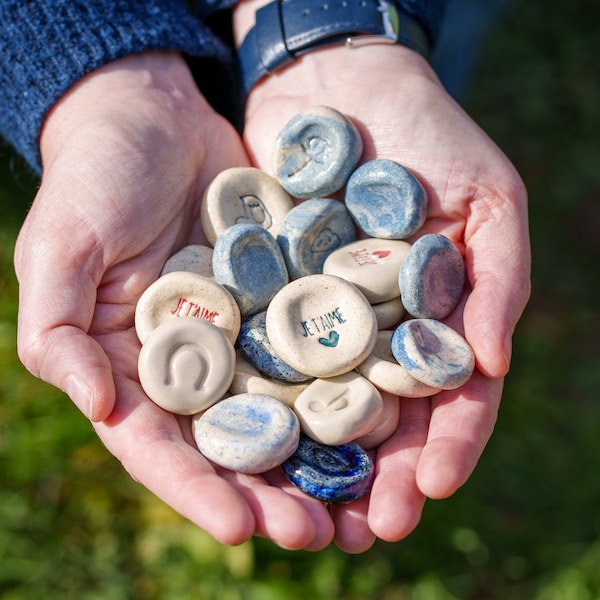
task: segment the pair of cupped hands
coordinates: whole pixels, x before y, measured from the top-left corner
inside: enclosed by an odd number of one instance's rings
[[[93,425],[102,442],[132,476],[174,509],[225,544],[239,544],[254,535],[265,536],[283,548],[319,550],[334,542],[347,553],[365,552],[377,538],[397,542],[417,526],[427,497],[441,499],[454,493],[470,476],[494,427],[511,354],[511,336],[529,296],[529,250],[525,188],[506,157],[447,94],[425,59],[403,46],[370,46],[356,49],[332,48],[313,52],[256,86],[247,99],[243,137],[203,99],[182,57],[175,53],[145,53],[114,61],[84,78],[60,99],[46,119],[40,138],[43,173],[40,188],[18,238],[14,260],[20,285],[18,343],[20,358],[33,374],[65,391]],[[470,289],[448,322],[464,334],[476,353],[477,369],[470,381],[459,389],[420,399],[400,399],[400,419],[396,433],[373,453],[376,475],[370,494],[354,503],[329,506],[300,492],[285,479],[280,468],[261,475],[242,475],[214,467],[198,452],[191,436],[189,419],[164,412],[144,395],[137,377],[137,362],[140,346],[133,326],[136,301],[158,276],[164,262],[178,247],[204,241],[199,215],[203,191],[218,173],[233,166],[255,166],[269,172],[275,136],[292,116],[313,105],[328,105],[351,117],[364,138],[363,161],[377,157],[396,160],[412,171],[427,188],[430,214],[421,233],[440,232],[451,238],[464,253]]]

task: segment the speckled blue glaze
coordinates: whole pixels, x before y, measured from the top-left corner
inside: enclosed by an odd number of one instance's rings
[[[275,238],[266,230],[256,224],[237,224],[230,227],[216,239],[213,255],[213,268],[215,280],[233,294],[242,315],[250,315],[265,309],[275,294],[288,283],[289,279],[283,256]]]
[[[337,503],[345,503],[353,501],[365,495],[370,489],[374,475],[374,465],[368,454],[357,444],[353,442],[337,446],[328,446],[315,441],[301,433],[300,440],[296,452],[282,464],[285,475],[292,483],[311,496],[326,502]]]
[[[450,240],[441,234],[427,234],[418,239],[408,251],[400,268],[398,280],[403,304],[407,312],[414,317],[421,318],[444,319],[456,306],[461,296],[465,281],[465,266],[461,253]]]
[[[277,239],[285,260],[290,278],[295,279],[308,275],[322,273],[323,265],[327,257],[334,251],[356,240],[356,227],[351,217],[343,204],[333,199],[322,198],[304,201],[292,209],[285,218],[278,234]]]
[[[391,340],[391,351],[397,362],[407,370],[409,374],[422,383],[440,389],[454,389],[466,383],[473,373],[475,361],[473,352],[470,346],[460,334],[448,326],[434,319],[411,319],[404,322],[394,330]]]
[[[301,199],[327,197],[343,187],[359,160],[363,149],[362,139],[357,129],[344,115],[333,109],[326,107],[315,107],[297,115],[289,121],[276,138],[273,161],[275,174],[284,189],[291,195]]]
[[[426,219],[428,202],[425,190],[418,180],[406,169],[395,161],[384,159],[375,159],[365,163],[353,172],[347,183],[345,195],[346,207],[361,230],[371,237],[390,239],[407,239],[421,228]]]
[[[308,381],[313,378],[296,370],[283,360],[275,351],[269,341],[266,329],[266,310],[250,317],[242,324],[238,338],[239,347],[247,360],[264,375],[271,378],[291,383],[300,383]]]

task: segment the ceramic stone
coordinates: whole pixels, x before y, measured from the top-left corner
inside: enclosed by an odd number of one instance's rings
[[[192,430],[198,449],[206,458],[223,467],[237,472],[253,474],[263,473],[278,466],[294,453],[298,445],[300,430],[298,421],[292,410],[276,399],[266,395],[254,394],[240,394],[224,399],[193,419]]]
[[[135,314],[135,328],[139,339],[143,344],[154,329],[165,321],[178,318],[192,317],[208,321],[222,329],[226,334],[231,342],[235,343],[241,324],[240,310],[234,298],[227,290],[212,279],[191,272],[175,271],[161,276],[144,291],[137,303]]]
[[[210,245],[214,245],[218,236],[234,224],[253,224],[264,228],[276,237],[285,216],[293,207],[293,201],[276,179],[256,168],[248,167],[234,167],[223,171],[217,175],[206,189],[201,206],[201,224],[206,237]]]
[[[386,330],[391,329],[398,325],[406,313],[400,297],[380,303],[372,304],[372,308],[376,317],[378,328],[380,330]]]
[[[238,224],[230,227],[216,240],[213,256],[213,269],[216,281],[229,291],[235,299],[242,315],[250,315],[265,309],[273,297],[288,281],[288,275],[283,256],[277,242],[269,232],[259,226]]]
[[[338,503],[347,503],[358,499],[366,494],[370,489],[374,476],[374,465],[367,452],[354,442],[338,446],[328,446],[315,441],[301,434],[297,451],[282,465],[286,477],[295,485],[307,494],[325,502]]]
[[[331,253],[352,242],[356,239],[356,227],[344,205],[340,202],[332,199],[321,198],[303,201],[288,213],[278,234],[277,239],[285,259],[289,274],[291,279],[297,279],[304,276],[322,272],[324,262]]]
[[[366,378],[380,390],[384,390],[397,396],[408,398],[418,398],[431,396],[439,392],[440,388],[433,387],[418,380],[409,373],[405,367],[399,364],[392,352],[391,343],[393,331],[384,330],[378,332],[375,346],[372,352],[366,360],[356,367],[356,371]]]
[[[208,408],[224,396],[233,378],[235,361],[235,352],[233,346],[224,333],[219,328],[204,320],[188,317],[166,321],[153,330],[141,349],[138,361],[138,371],[141,386],[150,399],[164,409],[177,414],[190,415]]]
[[[376,159],[367,162],[356,169],[347,182],[345,197],[346,207],[362,231],[371,237],[391,239],[406,239],[418,231],[425,221],[427,214],[427,195],[422,185],[410,172],[397,162],[385,159]]]
[[[268,337],[276,353],[287,363],[302,373],[316,377],[331,377],[350,371],[366,359],[375,344],[377,329],[377,323],[372,308],[364,296],[356,287],[342,279],[331,275],[311,275],[294,281],[285,286],[272,300],[267,310],[266,324]]]
[[[457,332],[441,322],[431,319],[411,319],[401,324],[394,332],[391,339],[391,349],[394,357],[414,378],[428,385],[442,389],[456,389],[468,381],[473,373],[475,361],[472,349],[463,337]]]
[[[300,383],[308,381],[312,378],[298,371],[285,362],[274,350],[268,339],[266,327],[266,310],[250,317],[242,324],[238,338],[239,347],[248,361],[262,373],[268,377],[291,383]]]
[[[406,256],[399,273],[399,285],[404,306],[408,313],[418,318],[444,319],[456,306],[461,296],[465,281],[465,265],[460,252],[450,240],[441,234],[427,234],[417,240],[412,246]]]
[[[296,399],[293,408],[299,419],[302,432],[315,440],[328,445],[340,445],[351,441],[371,431],[379,422],[383,409],[383,401],[380,393],[368,380],[353,371],[336,377],[315,380]]]
[[[212,261],[213,249],[203,245],[189,245],[184,247],[169,258],[165,263],[161,272],[161,275],[176,271],[189,271],[205,277],[213,278]]]
[[[398,426],[400,414],[400,399],[396,396],[388,392],[382,392],[383,408],[378,424],[368,433],[354,440],[358,445],[367,450],[376,448],[392,436],[396,430]]]
[[[316,106],[293,117],[284,127],[276,138],[273,155],[273,169],[276,177],[287,192],[297,198],[303,199],[325,197],[342,188],[359,161],[363,148],[362,140],[358,131],[351,121],[338,111],[328,107]]]
[[[402,263],[411,246],[408,242],[400,240],[390,240],[369,238],[355,241],[331,253],[327,258],[323,266],[323,273],[339,276],[355,285],[366,297],[372,304],[384,302],[400,296],[398,277]]]

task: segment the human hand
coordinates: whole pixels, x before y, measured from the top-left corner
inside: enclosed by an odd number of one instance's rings
[[[329,105],[350,117],[360,130],[365,144],[363,162],[376,157],[396,160],[413,172],[426,187],[429,198],[428,220],[418,235],[434,232],[446,234],[461,249],[466,261],[470,292],[447,322],[463,333],[475,351],[477,370],[469,382],[458,390],[442,392],[428,399],[416,400],[401,399],[400,423],[394,435],[376,451],[376,477],[370,496],[349,505],[334,507],[335,542],[350,553],[366,550],[377,537],[391,542],[407,536],[417,524],[426,498],[444,498],[455,492],[470,476],[493,430],[502,391],[502,379],[509,369],[512,334],[530,294],[529,267],[530,262],[525,189],[514,168],[496,146],[446,93],[432,70],[422,57],[406,47],[373,45],[354,50],[338,47],[308,53],[276,74],[264,79],[250,93],[246,107],[245,146],[255,165],[271,173],[271,154],[276,135],[291,117],[312,105]],[[236,11],[236,36],[239,44],[260,1],[240,3]]]
[[[86,77],[61,99],[46,120],[40,142],[44,170],[40,188],[17,241],[15,265],[20,285],[19,333],[18,342],[20,357],[32,373],[65,391],[92,422],[100,438],[132,476],[175,509],[222,542],[235,545],[255,534],[266,536],[283,547],[317,549],[327,545],[333,534],[332,521],[321,503],[308,499],[277,475],[244,476],[213,468],[198,452],[191,437],[190,418],[177,417],[160,409],[144,395],[136,374],[140,346],[133,327],[136,302],[148,285],[156,279],[166,258],[178,247],[203,241],[199,219],[200,202],[204,188],[224,168],[249,164],[240,139],[229,123],[215,113],[199,93],[181,56],[168,53],[149,53],[116,61]]]

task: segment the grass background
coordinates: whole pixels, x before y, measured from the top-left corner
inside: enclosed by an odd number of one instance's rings
[[[23,167],[5,152],[0,160],[0,595],[3,599],[218,600],[322,599],[367,600],[589,600],[600,598],[600,309],[600,81],[598,72],[600,4],[587,0],[564,2],[520,2],[488,36],[479,72],[463,104],[515,163],[529,189],[533,263],[533,297],[516,333],[513,364],[495,432],[471,480],[449,500],[427,502],[420,527],[408,539],[396,544],[378,543],[363,556],[346,556],[332,547],[318,554],[282,551],[259,539],[237,547],[223,547],[189,524],[132,481],[98,441],[89,424],[62,394],[28,375],[15,356],[17,288],[12,267],[12,249],[19,226],[36,189]]]

